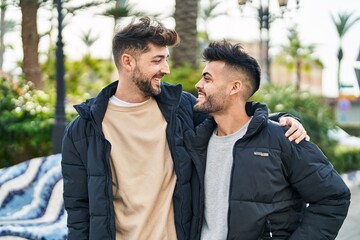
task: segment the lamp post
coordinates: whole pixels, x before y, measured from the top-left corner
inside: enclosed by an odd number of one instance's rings
[[[62,10],[62,0],[56,0],[58,16],[58,37],[56,45],[57,45],[56,52],[56,95],[55,118],[55,123],[53,128],[52,137],[52,142],[53,146],[52,149],[54,154],[61,152],[62,142],[62,138],[64,134],[66,117],[65,116],[65,88],[64,75],[65,71],[64,62],[63,46],[62,35],[62,23],[63,19]]]
[[[255,1],[251,0],[238,0],[238,5],[243,9],[245,5],[249,5],[257,9],[257,18],[259,22],[260,38],[259,46],[260,58],[261,65],[263,66],[263,77],[266,81],[271,82],[270,76],[271,77],[270,71],[271,61],[269,54],[269,48],[270,36],[269,32],[271,23],[277,18],[283,17],[283,13],[287,10],[288,0],[278,0],[278,3],[281,10],[281,14],[277,15],[270,13],[269,8],[270,4],[270,0],[258,0],[258,4],[255,4]],[[299,7],[299,0],[296,0],[296,6]]]

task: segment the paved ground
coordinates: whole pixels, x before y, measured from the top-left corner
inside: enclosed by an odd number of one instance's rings
[[[360,240],[360,185],[356,186],[354,186],[350,189],[352,194],[350,207],[347,218],[345,220],[336,240]]]

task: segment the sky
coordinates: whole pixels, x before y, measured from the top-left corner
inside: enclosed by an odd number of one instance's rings
[[[331,19],[331,14],[335,15],[340,12],[354,12],[354,16],[360,16],[360,0],[300,0],[300,9],[287,13],[281,18],[277,19],[271,24],[270,35],[271,54],[279,46],[287,42],[287,28],[296,22],[298,26],[301,41],[305,44],[316,44],[315,54],[324,63],[323,78],[323,95],[330,97],[337,97],[337,53],[339,42],[335,27]],[[67,25],[64,29],[63,34],[65,46],[64,50],[67,57],[71,59],[79,59],[87,51],[81,40],[81,34],[90,31],[95,36],[99,37],[92,47],[91,52],[94,57],[111,58],[111,40],[113,33],[114,23],[111,18],[99,15],[95,16],[89,12],[82,12],[67,21]],[[225,38],[249,42],[258,40],[259,35],[258,22],[255,17],[254,8],[247,6],[240,10],[237,4],[237,0],[223,0],[219,7],[219,11],[228,13],[226,15],[213,19],[208,26],[209,35],[212,40],[219,40]],[[356,87],[347,92],[356,96],[360,95],[355,76],[354,67],[360,64],[355,62],[360,50],[360,20],[346,35],[343,42],[344,59],[341,68],[341,79],[346,84],[352,84]],[[137,9],[153,13],[160,13],[164,16],[170,16],[175,6],[175,0],[129,0]],[[15,65],[22,57],[20,31],[6,35],[5,42],[12,44],[14,48],[5,54],[4,71],[16,72]],[[39,11],[39,32],[45,32],[49,27],[49,12]],[[7,13],[6,19],[19,19],[20,13],[16,8],[10,8]],[[276,0],[269,0],[270,12],[276,15],[280,13]],[[40,42],[40,51],[47,49],[49,45],[49,39],[42,38]],[[173,19],[167,18],[162,21],[169,27],[176,27]],[[294,10],[295,0],[288,0],[289,8]],[[253,0],[253,6],[258,6],[260,0]],[[198,21],[198,29],[203,30],[203,25]],[[207,0],[201,0],[202,5],[206,4]],[[55,33],[52,40],[56,39]]]

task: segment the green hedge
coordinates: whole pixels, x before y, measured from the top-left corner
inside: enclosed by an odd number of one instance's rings
[[[360,137],[360,124],[340,124],[338,125],[348,133],[353,136],[357,136]]]
[[[0,168],[6,167],[35,157],[46,156],[52,154],[52,143],[51,139],[54,122],[55,100],[56,96],[55,89],[55,67],[52,55],[43,65],[43,72],[44,90],[38,90],[34,88],[32,84],[22,79],[16,80],[10,78],[0,77]],[[92,58],[86,55],[83,59],[76,61],[66,61],[66,73],[65,77],[66,81],[66,106],[67,122],[71,121],[77,114],[71,105],[80,103],[90,97],[96,96],[100,89],[112,81],[113,66],[112,61]]]
[[[11,79],[0,78],[0,164],[0,168],[15,164],[33,157],[48,155],[51,153],[51,135],[52,127],[54,122],[53,117],[53,108],[50,103],[50,95],[42,91],[34,89],[32,84],[20,80],[18,81]]]
[[[334,156],[330,161],[331,161],[335,169],[340,173],[344,173],[353,171],[358,170],[360,169],[360,148],[356,148],[350,149],[352,148],[337,147]]]
[[[201,79],[202,75],[201,75],[203,67],[204,66],[201,66],[197,69],[193,70],[190,66],[186,65],[185,66],[176,68],[174,68],[170,66],[171,70],[171,74],[164,77],[162,81],[175,84],[182,84],[183,90],[184,91],[192,93],[195,96],[197,96],[197,89],[195,88],[195,84]]]

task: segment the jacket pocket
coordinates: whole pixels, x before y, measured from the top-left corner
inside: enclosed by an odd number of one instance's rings
[[[264,225],[261,236],[260,236],[259,240],[284,240],[289,238],[291,233],[289,231],[289,226],[288,226],[290,219],[290,213],[287,211],[283,212],[279,212],[268,215],[265,219]]]

